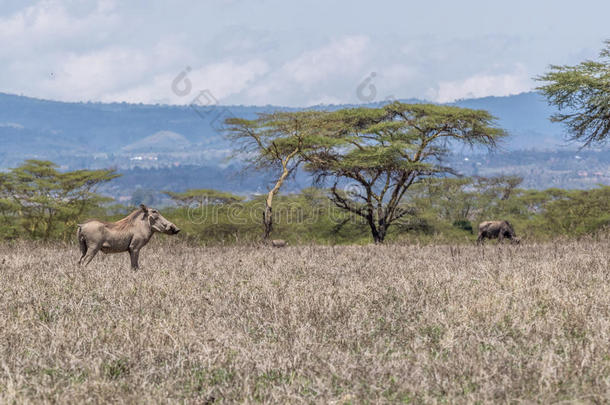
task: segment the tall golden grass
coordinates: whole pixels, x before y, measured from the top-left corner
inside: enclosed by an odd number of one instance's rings
[[[270,247],[195,247],[160,238],[142,251],[140,272],[131,272],[127,254],[99,256],[85,269],[77,268],[77,246],[19,242],[0,245],[0,402],[115,403],[252,403],[607,403],[610,398],[610,240],[563,241],[549,244],[465,246],[296,246],[278,250]]]

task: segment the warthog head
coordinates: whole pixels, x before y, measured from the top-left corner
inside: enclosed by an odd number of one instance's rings
[[[174,235],[180,232],[180,229],[176,225],[169,221],[161,215],[159,211],[153,208],[148,208],[143,204],[141,204],[140,207],[145,213],[145,217],[148,221],[151,227],[154,231],[170,235]]]

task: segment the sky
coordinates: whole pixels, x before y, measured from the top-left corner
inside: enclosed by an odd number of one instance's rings
[[[437,102],[448,102],[463,98],[510,95],[532,90],[537,85],[533,78],[545,72],[550,64],[576,64],[585,59],[596,58],[606,39],[610,38],[607,19],[610,14],[610,2],[606,0],[505,1],[475,0],[448,1],[278,0],[62,0],[0,0],[0,92],[64,101],[85,101],[187,104],[205,99],[219,104],[306,106],[416,98]]]

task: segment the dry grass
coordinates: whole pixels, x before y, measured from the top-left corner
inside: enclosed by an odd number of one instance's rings
[[[0,245],[0,403],[48,402],[191,403],[219,402],[328,403],[531,403],[608,403],[610,396],[610,241],[563,242],[543,245],[466,247],[432,246],[337,247],[303,246],[283,249],[243,247],[190,247],[161,238],[142,251],[140,272],[129,271],[128,255],[98,256],[87,269],[77,269],[78,247],[24,243]]]

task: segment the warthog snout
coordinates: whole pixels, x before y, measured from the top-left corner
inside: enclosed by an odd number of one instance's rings
[[[164,233],[171,235],[179,234],[180,230],[176,225],[169,223],[171,224],[166,225],[163,233]]]

